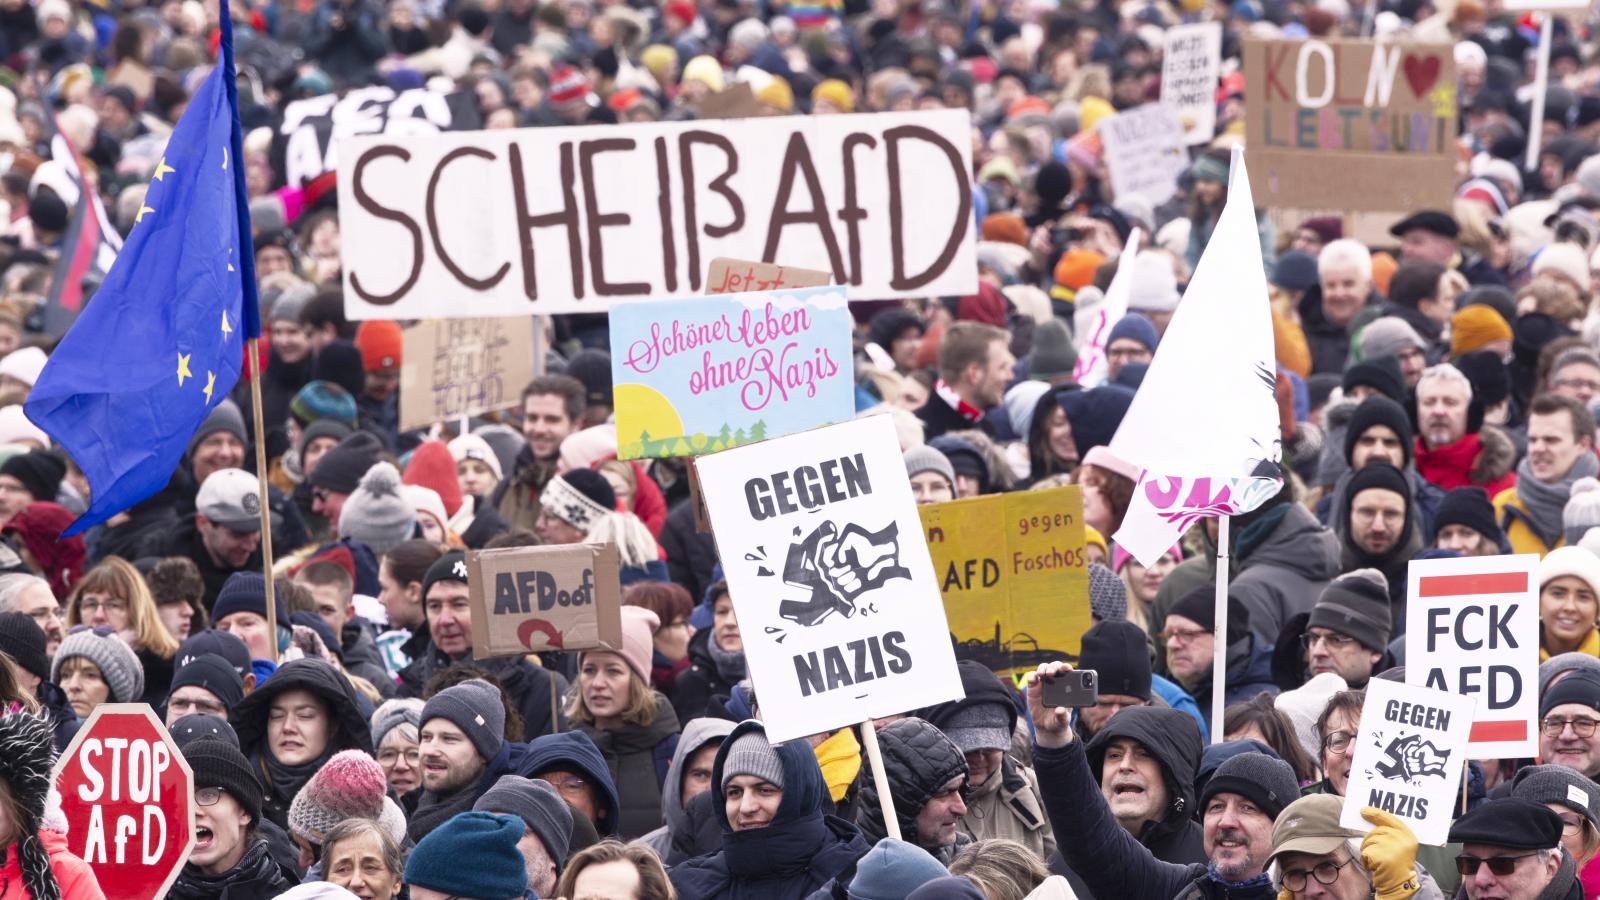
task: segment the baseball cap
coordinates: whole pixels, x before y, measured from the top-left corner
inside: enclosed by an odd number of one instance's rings
[[[196,501],[196,511],[208,520],[237,532],[252,533],[260,530],[260,517],[259,482],[255,476],[241,469],[221,469],[210,474],[200,488]]]
[[[1341,826],[1339,822],[1345,798],[1329,794],[1316,794],[1302,797],[1283,809],[1274,823],[1272,833],[1272,853],[1267,860],[1268,864],[1284,853],[1301,853],[1315,856],[1331,853],[1350,838],[1361,839],[1361,833]]]

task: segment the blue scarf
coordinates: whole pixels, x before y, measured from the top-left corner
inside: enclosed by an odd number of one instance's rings
[[[1222,886],[1228,896],[1248,896],[1258,891],[1262,891],[1267,896],[1271,896],[1275,893],[1271,879],[1266,872],[1242,881],[1231,881],[1224,878],[1218,873],[1214,863],[1208,863],[1207,872],[1210,879]]]

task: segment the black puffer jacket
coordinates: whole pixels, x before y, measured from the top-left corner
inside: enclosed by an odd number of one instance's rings
[[[893,803],[903,840],[918,844],[916,819],[927,802],[947,783],[958,776],[965,780],[969,770],[964,756],[949,738],[926,720],[913,717],[895,721],[877,732],[883,762],[891,789]],[[887,835],[877,786],[868,766],[863,766],[860,776],[858,809],[856,823],[870,844],[875,844]]]
[[[720,673],[709,647],[714,629],[708,628],[697,631],[690,639],[687,651],[690,666],[677,676],[672,692],[672,705],[680,722],[687,722],[693,719],[706,716],[727,717],[724,707],[736,682],[730,682]]]
[[[1194,790],[1195,776],[1202,755],[1202,745],[1197,722],[1187,713],[1168,708],[1133,707],[1117,712],[1084,748],[1092,772],[1102,773],[1107,747],[1118,738],[1130,738],[1145,747],[1160,763],[1169,799],[1167,813],[1160,821],[1147,823],[1137,838],[1159,860],[1178,864],[1203,863],[1207,860],[1202,844],[1201,828],[1193,818],[1196,802]]]

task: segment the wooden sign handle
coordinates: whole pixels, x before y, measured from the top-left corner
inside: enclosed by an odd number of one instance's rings
[[[883,763],[875,726],[872,719],[868,718],[862,724],[862,734],[878,795],[887,836],[896,840],[903,840],[895,810],[889,780]]]

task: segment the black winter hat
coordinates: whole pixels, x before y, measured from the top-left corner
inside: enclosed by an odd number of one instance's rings
[[[1542,803],[1514,796],[1493,799],[1470,811],[1455,821],[1448,833],[1450,843],[1471,843],[1511,849],[1545,850],[1559,847],[1564,825],[1557,814]]]
[[[1354,638],[1365,648],[1382,654],[1387,647],[1392,629],[1392,619],[1385,575],[1374,569],[1358,569],[1337,577],[1325,587],[1311,612],[1307,627],[1320,627]]]
[[[192,686],[201,688],[215,695],[227,710],[233,710],[244,698],[242,680],[231,664],[221,656],[206,654],[197,657],[182,665],[174,672],[168,694],[169,702],[172,693],[181,687]]]
[[[1572,672],[1546,689],[1540,700],[1539,714],[1542,719],[1555,707],[1571,704],[1583,705],[1600,713],[1600,674],[1587,670],[1579,669]]]
[[[1168,616],[1177,615],[1190,620],[1208,631],[1214,631],[1215,589],[1214,585],[1203,585],[1184,595],[1168,610]],[[1228,620],[1227,641],[1230,646],[1249,635],[1249,612],[1237,598],[1231,595],[1228,598]]]
[[[363,477],[381,458],[382,448],[377,438],[365,431],[357,431],[323,454],[309,477],[311,486],[345,494],[354,493]]]
[[[180,752],[195,740],[205,739],[221,740],[238,750],[239,740],[237,734],[227,720],[208,714],[197,713],[181,717],[169,727],[169,731]]]
[[[1511,382],[1508,368],[1498,355],[1491,351],[1481,350],[1463,354],[1453,363],[1467,378],[1472,385],[1474,406],[1492,406],[1507,398],[1511,390]]]
[[[1481,285],[1464,292],[1456,301],[1457,309],[1462,309],[1470,305],[1482,305],[1494,310],[1508,323],[1515,322],[1517,318],[1514,298],[1509,289],[1499,285]]]
[[[589,405],[613,405],[612,365],[609,354],[603,350],[593,349],[584,349],[573,356],[567,364],[566,373],[584,385],[586,401]]]
[[[1100,693],[1134,696],[1146,701],[1150,700],[1152,684],[1152,670],[1146,630],[1125,620],[1098,622],[1083,635],[1079,655],[1078,667],[1098,672]]]
[[[1382,489],[1391,491],[1403,497],[1409,513],[1411,502],[1411,490],[1405,475],[1398,469],[1386,463],[1371,463],[1353,473],[1347,487],[1345,498],[1346,508],[1344,512],[1348,520],[1348,507],[1360,492],[1370,489]]]
[[[1403,401],[1405,394],[1404,379],[1397,360],[1392,355],[1382,355],[1350,365],[1343,375],[1342,387],[1347,395],[1354,387],[1362,385],[1373,387],[1385,396],[1398,403]]]
[[[195,789],[219,788],[228,793],[251,817],[253,822],[260,822],[264,790],[249,762],[240,749],[215,736],[203,736],[187,744],[182,751],[193,772]]]
[[[1204,809],[1212,797],[1219,793],[1236,793],[1248,799],[1270,818],[1275,819],[1285,807],[1299,797],[1298,783],[1292,768],[1282,759],[1255,752],[1248,752],[1234,756],[1220,765],[1205,786],[1200,802],[1200,808]]]
[[[1346,462],[1350,463],[1360,436],[1375,425],[1385,426],[1395,434],[1401,443],[1403,455],[1403,466],[1410,466],[1413,460],[1414,440],[1410,421],[1405,411],[1399,404],[1385,396],[1375,395],[1364,400],[1352,414],[1345,431],[1344,454]]]
[[[1429,543],[1436,543],[1440,531],[1447,525],[1460,525],[1477,532],[1498,545],[1504,543],[1504,534],[1496,519],[1492,503],[1484,488],[1474,485],[1454,488],[1447,492],[1440,501],[1434,516],[1434,530]]]
[[[350,340],[336,340],[329,343],[318,352],[313,367],[313,380],[329,381],[343,388],[353,397],[359,397],[365,391],[365,374],[360,350]]]
[[[67,469],[65,462],[53,453],[43,450],[31,450],[26,453],[14,456],[0,464],[0,475],[7,475],[15,478],[23,484],[35,501],[54,502]]]
[[[469,585],[468,569],[463,551],[453,550],[443,555],[426,570],[421,587],[421,598],[425,601],[432,584],[441,581],[454,581]]]
[[[0,650],[7,654],[26,671],[43,680],[49,680],[50,660],[46,650],[49,640],[37,623],[27,614],[19,612],[0,613]]]

